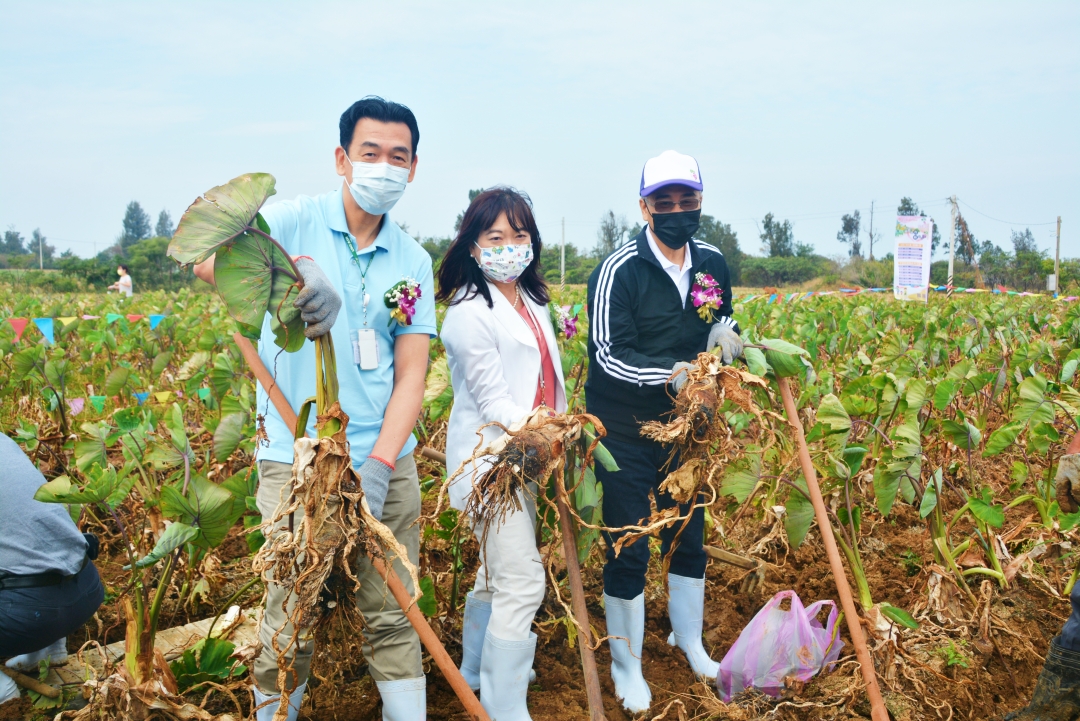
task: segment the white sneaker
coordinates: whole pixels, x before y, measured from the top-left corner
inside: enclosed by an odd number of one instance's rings
[[[645,610],[643,593],[630,601],[604,594],[609,649],[612,657],[611,675],[614,682],[617,696],[621,699],[624,707],[632,713],[646,712],[651,704],[651,691],[643,677],[641,659],[644,634]]]
[[[695,674],[711,682],[715,682],[719,669],[719,663],[713,660],[703,648],[702,636],[705,583],[704,578],[696,579],[678,576],[668,573],[669,599],[668,610],[673,630],[668,639],[669,645],[678,647],[684,651]]]
[[[13,657],[6,662],[7,667],[23,671],[37,671],[40,661],[48,658],[50,665],[61,665],[67,662],[68,656],[66,649],[66,637],[58,640],[46,647],[37,651]]]
[[[20,690],[13,680],[5,674],[0,673],[0,705],[20,697]]]

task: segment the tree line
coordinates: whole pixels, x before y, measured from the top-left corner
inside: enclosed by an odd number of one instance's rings
[[[842,216],[836,239],[848,249],[848,262],[840,263],[817,253],[812,243],[797,240],[792,222],[768,212],[758,226],[759,256],[743,252],[738,236],[731,226],[712,216],[702,215],[696,239],[719,248],[727,261],[733,286],[776,287],[801,284],[815,279],[877,287],[892,284],[892,253],[873,259],[874,244],[881,241],[881,232],[866,224],[859,210]],[[5,231],[0,246],[0,269],[53,268],[74,281],[74,286],[102,288],[115,281],[117,264],[127,264],[138,288],[174,288],[191,283],[193,276],[180,270],[165,254],[175,228],[168,210],[161,210],[155,222],[135,199],[127,205],[114,243],[90,259],[78,258],[69,249],[58,255],[39,228],[33,230],[28,240],[12,226]],[[1045,288],[1045,276],[1054,270],[1048,252],[1039,249],[1030,230],[1012,231],[1008,251],[990,240],[976,240],[961,215],[956,216],[956,264],[953,284],[973,286],[980,280],[988,286],[1002,285],[1011,289],[1036,290]],[[637,236],[643,226],[609,209],[599,219],[594,246],[586,251],[571,243],[565,246],[565,282],[571,284],[585,284],[593,269],[611,252]],[[464,210],[456,218],[452,235],[417,238],[438,265],[463,220]],[[541,267],[549,283],[560,282],[560,244],[547,242],[542,250]],[[1080,259],[1062,262],[1061,288],[1080,281]],[[901,198],[895,215],[927,216],[910,197]],[[943,284],[947,273],[945,260],[932,263],[931,283]],[[938,223],[933,224],[932,249],[936,254],[942,241]],[[470,204],[483,189],[468,190]],[[888,217],[879,227],[891,228],[892,218]]]

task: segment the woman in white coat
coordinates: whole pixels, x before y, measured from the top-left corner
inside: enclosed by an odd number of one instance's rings
[[[452,473],[471,457],[482,433],[485,444],[503,433],[498,427],[480,428],[494,421],[508,427],[541,406],[564,412],[566,401],[559,354],[548,310],[549,294],[539,270],[541,241],[528,197],[512,189],[496,187],[479,194],[471,203],[439,269],[437,301],[449,304],[440,335],[446,350],[454,397],[447,433],[447,469]],[[508,514],[488,530],[480,551],[481,564],[473,590],[467,595],[464,618],[462,673],[474,689],[479,688],[481,703],[492,717],[504,721],[529,719],[526,698],[537,638],[530,627],[544,596],[545,574],[535,540],[535,488],[524,494],[522,511]],[[452,507],[462,511],[475,481],[488,465],[482,461],[470,464],[448,489]],[[478,540],[485,536],[483,527],[473,527]]]

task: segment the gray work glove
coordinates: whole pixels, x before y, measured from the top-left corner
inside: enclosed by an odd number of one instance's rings
[[[739,334],[730,326],[722,322],[716,322],[711,326],[707,344],[707,351],[711,353],[715,347],[720,346],[722,362],[726,365],[732,365],[737,358],[741,356],[743,349],[743,342]]]
[[[1080,510],[1080,453],[1065,454],[1059,458],[1057,471],[1055,479],[1056,496],[1061,510],[1067,513],[1074,513]]]
[[[314,339],[330,332],[342,304],[341,298],[324,272],[312,259],[300,258],[295,264],[305,284],[293,305],[301,311],[301,318],[307,325],[304,331],[306,338]]]
[[[694,364],[686,362],[677,362],[672,369],[672,377],[670,382],[676,394],[679,392],[688,380],[688,370],[697,368]]]
[[[361,486],[371,514],[381,522],[388,490],[389,481],[393,470],[382,461],[369,457],[361,466],[358,472],[361,478]]]

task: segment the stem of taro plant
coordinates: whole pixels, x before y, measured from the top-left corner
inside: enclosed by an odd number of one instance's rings
[[[1066,597],[1070,595],[1078,579],[1080,579],[1080,560],[1074,569],[1066,586],[1063,593]]]
[[[833,533],[842,551],[850,564],[850,569],[855,579],[861,605],[864,611],[868,611],[874,605],[862,561],[857,549],[857,544],[853,547],[848,545],[844,538],[834,527]]]
[[[316,404],[318,415],[325,415],[331,406],[338,401],[339,388],[336,370],[336,358],[332,337],[327,333],[315,339],[317,381],[316,386]],[[340,430],[340,421],[331,418],[319,432],[319,438],[331,436]]]

